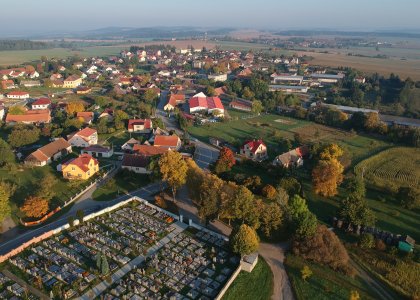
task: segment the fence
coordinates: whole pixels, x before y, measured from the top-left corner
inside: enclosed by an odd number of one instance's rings
[[[80,191],[79,193],[72,197],[70,197],[70,200],[64,202],[64,205],[58,207],[51,211],[39,220],[29,222],[25,222],[20,219],[21,224],[26,227],[31,227],[36,226],[42,224],[58,212],[62,210],[65,207],[69,205],[74,202],[74,201],[80,197],[95,185],[99,183],[110,174],[116,170],[117,170],[114,165],[110,170],[105,173],[99,178],[95,179],[91,184]]]

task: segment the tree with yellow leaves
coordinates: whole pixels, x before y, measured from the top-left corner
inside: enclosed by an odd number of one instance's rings
[[[319,155],[319,160],[317,164],[314,168],[312,172],[312,177],[314,189],[315,193],[328,197],[333,196],[337,194],[337,189],[339,185],[343,180],[343,174],[344,168],[338,159],[343,155],[343,151],[338,145],[334,144],[330,144],[321,151]]]
[[[30,196],[25,199],[25,201],[23,205],[20,209],[25,215],[27,217],[34,218],[38,218],[42,217],[48,212],[49,206],[48,200],[45,199],[40,197],[32,196]]]
[[[186,179],[187,175],[188,167],[181,154],[177,152],[173,151],[169,151],[163,154],[159,160],[159,166],[163,181],[168,183],[171,188],[173,196],[173,200],[175,201],[176,190],[180,187],[186,183]]]
[[[360,300],[360,296],[358,292],[359,291],[353,290],[351,290],[349,300]]]
[[[66,110],[68,114],[73,114],[77,112],[83,112],[85,109],[83,102],[79,101],[74,101],[76,102],[71,102],[67,104]]]

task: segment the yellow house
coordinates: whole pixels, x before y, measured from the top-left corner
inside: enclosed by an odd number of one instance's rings
[[[63,85],[64,88],[76,88],[82,84],[82,78],[76,75],[72,75],[65,79]]]
[[[76,158],[71,160],[67,162],[62,165],[62,171],[64,179],[72,179],[85,180],[89,178],[99,171],[99,164],[97,160],[88,154],[83,154]]]

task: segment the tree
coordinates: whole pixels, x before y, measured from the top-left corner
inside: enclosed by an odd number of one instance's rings
[[[36,193],[37,198],[38,197],[43,198],[49,201],[50,200],[55,196],[55,192],[53,188],[57,181],[56,177],[52,174],[46,174],[40,181],[38,185],[38,189]]]
[[[8,111],[9,114],[14,115],[21,115],[25,114],[26,110],[25,107],[18,105],[14,105],[16,106],[11,106]]]
[[[252,111],[254,114],[258,114],[258,115],[262,112],[263,108],[263,106],[262,102],[258,100],[254,100],[252,103]]]
[[[49,207],[49,203],[47,199],[42,198],[34,196],[30,196],[25,199],[25,200],[23,205],[20,210],[24,213],[26,217],[33,218],[39,218],[44,216],[48,211]]]
[[[3,181],[0,181],[0,223],[2,223],[6,217],[7,217],[11,214],[10,199],[10,198],[14,191],[15,187],[12,185]]]
[[[259,244],[259,239],[254,229],[243,223],[237,230],[232,231],[230,238],[230,242],[231,246],[233,252],[242,255],[240,256],[248,255],[258,250]]]
[[[176,190],[184,184],[186,183],[186,179],[188,168],[181,154],[177,152],[173,151],[169,151],[164,153],[159,160],[160,174],[161,172],[163,181],[167,182],[171,188],[173,196],[173,200],[175,201]]]
[[[416,188],[412,187],[400,187],[397,194],[397,198],[400,202],[400,203],[403,207],[408,209],[419,208],[420,206],[420,194],[418,190]]]
[[[107,275],[109,272],[109,264],[106,256],[103,254],[101,257],[101,271],[102,275]]]
[[[301,145],[305,142],[304,141],[302,137],[299,133],[295,133],[294,136],[294,141],[296,145]]]
[[[75,113],[79,112],[83,112],[85,109],[83,102],[79,101],[75,101],[67,104],[66,110],[68,114],[73,115]]]
[[[306,279],[310,278],[313,274],[312,270],[308,267],[310,266],[305,265],[304,266],[301,270],[301,277],[305,282],[306,280]]]
[[[116,110],[114,113],[114,124],[116,129],[120,129],[124,128],[125,123],[124,122],[129,119],[129,118],[128,114],[121,110]]]
[[[100,118],[98,124],[97,122],[96,128],[99,134],[103,134],[108,132],[108,122],[107,118]]]
[[[12,149],[8,143],[2,139],[0,137],[0,167],[2,167],[6,165],[6,164],[10,164],[15,162],[15,156]]]
[[[233,166],[235,165],[236,161],[234,154],[232,150],[226,147],[223,147],[219,153],[219,157],[215,164],[214,170],[216,174],[218,174],[230,171]]]
[[[302,237],[307,237],[312,236],[316,232],[317,226],[317,220],[315,215],[309,211],[308,206],[307,208],[306,200],[299,196],[295,194],[289,201],[287,213],[288,211],[289,221],[294,231],[295,235]]]
[[[69,216],[67,220],[68,220],[68,223],[70,227],[74,227],[74,223],[75,219],[74,216]]]
[[[38,128],[31,126],[25,126],[16,125],[12,130],[12,131],[8,137],[8,141],[11,146],[14,147],[19,147],[32,144],[38,141],[40,137],[40,131]]]
[[[359,300],[361,299],[359,294],[358,291],[355,290],[351,290],[350,293],[349,300]]]
[[[262,190],[262,195],[265,197],[270,200],[274,200],[276,196],[277,191],[276,190],[272,185],[267,184]]]
[[[344,186],[345,186],[345,191],[348,198],[355,199],[361,199],[365,197],[366,191],[365,184],[363,178],[360,176],[355,176],[347,179]]]
[[[341,164],[337,159],[332,159],[330,160],[320,160],[313,170],[312,173],[312,179],[315,193],[322,195],[326,197],[330,197],[337,194],[337,189],[339,185],[343,179],[343,174],[344,168]]]
[[[350,274],[353,272],[349,264],[349,257],[345,248],[337,236],[324,225],[320,225],[316,230],[315,234],[311,236],[302,237],[294,239],[292,245],[292,252],[296,255],[300,256],[306,260],[313,261],[331,267],[332,269],[342,271],[343,273]]]
[[[76,216],[79,221],[80,225],[81,224],[83,223],[84,215],[84,211],[82,210],[77,210],[76,212]]]
[[[83,125],[84,121],[78,118],[67,118],[64,123],[63,126],[65,128],[69,130],[70,131],[80,130]]]
[[[196,202],[198,205],[198,213],[199,217],[207,223],[209,219],[213,219],[216,217],[219,210],[219,207],[221,200],[222,189],[224,185],[223,181],[215,175],[211,174],[205,174],[199,188],[199,198]]]
[[[243,89],[242,96],[244,98],[250,100],[254,98],[254,93],[248,88],[250,87],[246,87]]]
[[[158,93],[153,89],[147,89],[143,96],[143,99],[148,103],[153,103],[157,100],[158,96]]]
[[[215,88],[211,86],[207,86],[206,89],[205,94],[209,96],[210,97],[215,96]]]
[[[340,206],[339,213],[340,217],[351,223],[355,225],[373,226],[375,222],[375,217],[373,212],[368,206],[366,200],[362,198],[358,199],[352,198],[347,198],[342,201]]]
[[[277,189],[281,188],[285,190],[288,194],[289,196],[293,196],[297,194],[301,194],[302,189],[301,185],[297,179],[293,177],[285,177],[287,178],[282,178],[280,181],[279,186]]]
[[[365,115],[364,126],[364,127],[367,131],[372,132],[376,130],[380,124],[381,123],[378,113],[370,112]]]
[[[244,186],[239,186],[239,187],[235,192],[235,193],[233,197],[233,209],[234,215],[236,219],[241,220],[242,223],[246,223],[246,220],[253,219],[252,216],[253,212],[254,200],[254,196],[250,190]]]
[[[282,223],[283,219],[283,212],[278,204],[274,203],[272,203],[268,205],[265,205],[261,214],[260,221],[261,224],[260,229],[266,237],[271,237],[273,231],[279,229]]]
[[[374,247],[375,245],[375,240],[373,235],[368,233],[363,233],[360,238],[359,244],[360,242],[360,247],[363,249],[370,249]]]

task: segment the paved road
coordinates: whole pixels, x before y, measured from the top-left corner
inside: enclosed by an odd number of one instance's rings
[[[152,195],[160,191],[161,186],[160,183],[153,183],[133,192],[110,201],[104,201],[100,202],[92,200],[91,196],[95,189],[93,188],[86,193],[79,199],[76,202],[71,209],[71,210],[61,216],[61,218],[53,222],[43,226],[29,230],[19,235],[13,239],[0,243],[0,256],[7,253],[35,237],[68,223],[68,217],[75,215],[76,211],[83,210],[86,215],[105,208],[111,206],[135,196],[148,200],[152,199]]]

